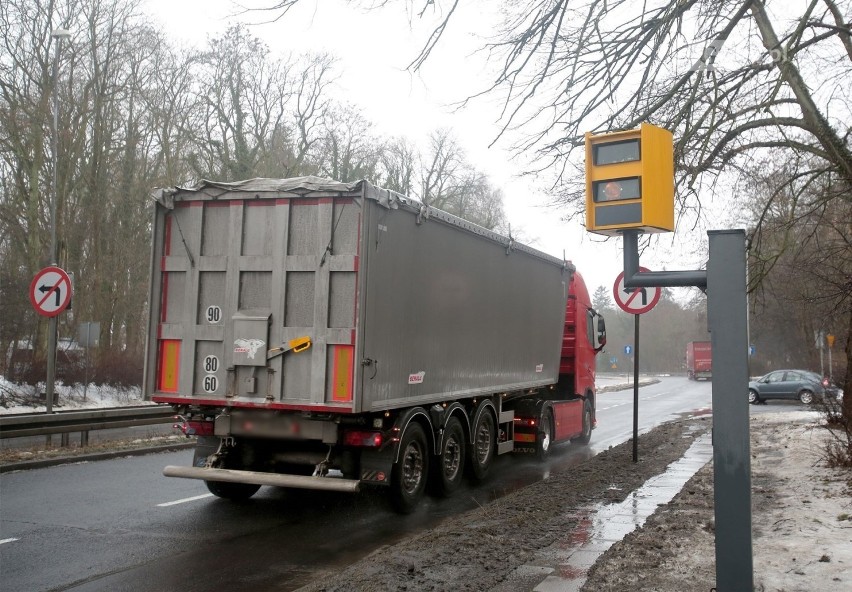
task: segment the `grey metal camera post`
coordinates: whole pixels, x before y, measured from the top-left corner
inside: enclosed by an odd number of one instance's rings
[[[624,280],[626,288],[695,286],[706,290],[714,369],[712,381],[715,534],[716,560],[716,589],[721,592],[749,591],[753,589],[753,556],[752,551],[749,410],[746,394],[748,389],[748,335],[747,314],[745,234],[743,230],[726,230],[708,231],[709,257],[706,271],[639,272],[638,231],[625,229],[622,233],[624,238]]]

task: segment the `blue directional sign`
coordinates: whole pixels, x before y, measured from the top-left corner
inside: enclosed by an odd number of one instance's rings
[[[632,352],[632,346],[630,345],[625,345],[624,348],[624,354],[626,355],[630,355]]]
[[[756,346],[752,344],[752,345],[749,346],[749,356],[754,356],[756,352]]]

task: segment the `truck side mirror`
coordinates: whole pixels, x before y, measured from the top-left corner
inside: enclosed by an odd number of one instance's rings
[[[598,340],[601,348],[606,345],[607,338],[606,333],[605,320],[602,316],[598,316],[597,324]]]

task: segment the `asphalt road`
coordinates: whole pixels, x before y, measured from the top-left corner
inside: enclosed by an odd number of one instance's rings
[[[547,476],[555,468],[569,467],[601,450],[629,439],[632,433],[632,389],[600,394],[598,408],[598,425],[589,448],[561,445],[544,465],[528,457],[509,455],[498,458],[493,478],[479,487],[465,486],[451,500],[428,500],[411,516],[399,516],[388,510],[383,495],[366,493],[356,495],[264,488],[248,502],[237,504],[211,497],[201,481],[164,478],[160,471],[166,464],[188,464],[192,455],[188,451],[77,464],[0,475],[0,579],[3,590],[42,591],[49,590],[153,592],[226,590],[230,592],[295,589],[313,579],[320,572],[352,563],[368,553]],[[640,388],[639,433],[684,413],[706,413],[711,401],[711,384],[690,382],[683,378],[664,378],[660,383]]]

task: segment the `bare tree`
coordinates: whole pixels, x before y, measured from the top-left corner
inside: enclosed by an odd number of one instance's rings
[[[332,106],[325,116],[324,131],[314,157],[323,176],[345,182],[361,179],[375,179],[377,175],[377,167],[382,144],[371,133],[372,124],[364,118],[357,106],[345,104]]]
[[[198,82],[194,87],[199,110],[194,127],[204,131],[196,140],[196,149],[199,159],[194,165],[198,177],[237,179],[249,178],[266,151],[272,133],[284,124],[286,105],[291,98],[288,67],[284,62],[270,59],[268,47],[250,34],[243,25],[233,25],[222,36],[210,39],[208,49],[199,58],[200,69]]]
[[[464,159],[463,151],[449,129],[445,128],[436,130],[430,134],[428,152],[421,155],[420,166],[419,192],[418,196],[423,203],[441,209],[447,209],[447,205],[456,197],[457,181],[457,175],[462,167]]]
[[[753,232],[755,248],[750,253],[749,267],[762,281],[755,283],[751,297],[754,319],[752,335],[761,340],[762,358],[779,364],[790,363],[814,368],[822,366],[824,373],[842,377],[847,371],[848,362],[841,354],[834,361],[835,374],[825,358],[820,361],[820,347],[826,349],[827,343],[818,337],[829,333],[837,335],[837,352],[843,351],[848,341],[848,327],[852,311],[852,201],[829,197],[838,187],[818,182],[801,185],[789,182],[797,177],[796,163],[772,160],[750,170],[748,190],[758,198],[749,204],[753,211],[751,218],[761,223]]]
[[[405,195],[413,195],[417,156],[416,150],[412,144],[404,138],[395,138],[385,142],[380,156],[382,173],[379,178],[379,183],[384,187]]]

